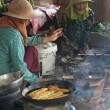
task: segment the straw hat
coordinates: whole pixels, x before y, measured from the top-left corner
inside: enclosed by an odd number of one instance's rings
[[[94,2],[91,0],[70,0],[71,5],[72,4],[76,4],[80,2]]]
[[[71,0],[72,2],[72,4],[76,4],[80,2],[94,2],[91,0]]]
[[[45,6],[43,7],[47,6],[46,7],[53,4],[53,0],[36,0],[34,1],[36,6]]]
[[[27,19],[32,19],[38,17],[45,15],[44,14],[42,11],[38,10],[36,10],[36,14],[37,13],[36,15],[30,3],[26,0],[14,0],[11,2],[10,3],[8,7],[8,11],[2,14],[9,16],[16,17],[14,18]]]

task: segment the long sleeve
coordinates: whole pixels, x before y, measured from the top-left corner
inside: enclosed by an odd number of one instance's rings
[[[88,19],[83,22],[85,23],[83,23],[85,28],[84,35],[85,36],[84,39],[85,43],[88,43],[90,39],[89,34],[88,36],[88,31],[89,33],[92,29],[92,27],[94,23],[94,12],[91,10],[90,10]]]
[[[27,66],[25,62],[24,61],[24,53],[25,53],[23,41],[21,36],[19,35],[18,35],[14,37],[15,38],[11,40],[10,43],[10,47],[9,51],[10,49],[10,54],[12,67],[14,71],[21,71],[24,75],[24,80],[25,80],[32,84],[32,83],[36,83],[38,78],[37,77],[37,76],[31,73],[27,68]]]
[[[31,37],[28,37],[28,46],[33,46],[38,43],[43,43],[44,39],[44,37],[40,37],[40,36],[35,35]]]
[[[88,16],[87,20],[84,21],[84,25],[85,29],[86,32],[91,31],[91,29],[94,23],[94,13],[91,9],[89,12],[89,18]]]

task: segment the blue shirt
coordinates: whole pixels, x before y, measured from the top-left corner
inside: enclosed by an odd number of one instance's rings
[[[19,31],[11,27],[0,27],[0,75],[12,72],[21,71],[24,75],[24,80],[28,81],[30,83],[36,83],[37,81],[37,76],[31,73],[27,68],[27,66],[25,62],[24,61],[24,56],[25,52],[24,45],[24,41],[22,36]],[[37,35],[35,36],[29,37],[28,40],[28,45],[35,45],[35,43],[42,43],[44,39],[45,38],[39,37]]]

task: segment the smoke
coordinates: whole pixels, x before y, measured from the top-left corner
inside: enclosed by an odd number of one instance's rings
[[[94,89],[93,88],[89,88],[83,89],[85,88],[79,88],[77,87],[74,93],[74,97],[75,97],[79,100],[88,102],[86,101],[90,101],[91,98],[94,92]]]
[[[105,72],[105,68],[109,66],[110,66],[110,49],[106,48],[107,49],[92,49],[88,51],[87,52],[86,54],[88,55],[84,57],[84,62],[83,60],[84,65],[76,67],[78,68],[77,74],[76,72],[75,75],[76,76],[80,78],[85,78],[89,75],[96,75],[98,78],[98,76],[101,77],[102,75],[102,78]],[[86,64],[88,65],[85,65]]]
[[[106,75],[106,68],[109,64],[110,67],[110,56],[108,55],[109,56],[104,56],[104,54],[109,54],[110,52],[110,48],[109,50],[92,49],[86,54],[94,54],[89,56],[85,56],[83,61],[84,65],[80,66],[76,66],[78,67],[75,69],[79,70],[74,74],[76,79],[73,83],[75,87],[75,91],[73,95],[74,99],[75,100],[76,100],[87,103],[89,104],[89,100],[91,103],[91,99],[93,104],[94,104],[98,101],[96,100],[100,100],[102,92],[103,92],[103,87],[104,87],[103,85],[105,81]],[[97,54],[103,54],[98,56],[97,55]],[[93,82],[94,84],[94,86],[90,86],[92,85]],[[99,88],[101,89],[96,89]],[[93,108],[92,106],[91,108]],[[88,65],[85,65],[86,64]]]

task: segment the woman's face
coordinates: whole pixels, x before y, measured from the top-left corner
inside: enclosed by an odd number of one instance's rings
[[[28,26],[30,22],[30,20],[25,20],[26,27],[27,26]]]
[[[67,20],[67,17],[64,13],[62,17],[63,20]]]
[[[75,4],[75,8],[79,11],[83,11],[86,7],[87,6],[87,2],[82,2]]]

